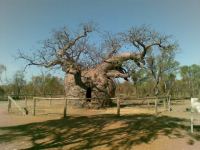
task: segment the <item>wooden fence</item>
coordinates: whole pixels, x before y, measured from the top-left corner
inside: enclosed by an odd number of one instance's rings
[[[63,117],[65,117],[70,114],[68,114],[68,102],[71,100],[85,100],[83,101],[97,99],[103,99],[101,98],[80,98],[62,97],[57,98],[49,97],[33,97],[32,99],[32,115],[35,116],[37,112],[37,107],[39,106],[38,101],[43,100],[49,100],[49,105],[52,105],[52,101],[55,100],[64,100],[64,103],[62,104],[63,110]],[[171,111],[171,102],[170,97],[144,97],[146,98],[141,98],[131,99],[133,100],[132,101],[139,100],[141,101],[141,103],[145,102],[146,100],[148,108],[150,108],[150,103],[154,102],[155,115],[156,114],[158,113],[158,102],[162,100],[163,106],[166,110]],[[8,111],[10,111],[12,102],[24,116],[25,115],[31,110],[28,111],[27,102],[28,101],[27,97],[24,98],[25,106],[26,107],[21,107],[14,99],[9,96],[8,97]],[[110,98],[116,102],[117,108],[116,112],[117,116],[120,116],[120,107],[123,102],[126,101],[125,98],[123,101],[123,98],[115,97],[117,98]],[[126,100],[129,101],[131,101],[131,100]]]
[[[68,102],[71,100],[88,100],[99,99],[103,99],[101,98],[73,98],[67,97],[57,98],[41,97],[33,97],[33,116],[37,115],[36,114],[37,106],[37,101],[40,100],[49,100],[49,104],[53,103],[52,102],[52,100],[63,100],[66,102],[64,103],[63,116],[64,118],[67,117],[68,113],[67,114],[68,106]],[[120,99],[118,98],[109,98],[113,100],[117,100],[117,116],[120,116]]]
[[[164,108],[166,111],[170,111],[172,110],[171,103],[171,96],[165,96],[161,97],[161,96],[159,97],[150,97],[136,98],[132,98],[127,100],[128,101],[142,101],[139,103],[144,104],[145,102],[147,103],[147,107],[150,108],[150,103],[154,103],[154,106],[155,114],[158,114],[158,104],[161,102],[162,103]],[[120,97],[120,99],[124,99],[126,101],[126,98]]]

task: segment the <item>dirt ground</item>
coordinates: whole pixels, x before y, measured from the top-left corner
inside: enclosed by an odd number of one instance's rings
[[[200,150],[200,128],[198,120],[194,123],[197,125],[193,128],[196,130],[194,134],[190,134],[190,113],[185,110],[190,106],[189,101],[184,100],[173,103],[171,112],[165,111],[161,104],[158,110],[159,114],[155,115],[153,107],[149,108],[138,105],[137,106],[125,107],[121,108],[121,117],[116,116],[116,109],[115,107],[107,109],[98,110],[76,109],[68,108],[68,118],[62,118],[63,109],[62,108],[63,104],[59,105],[52,103],[51,108],[49,107],[44,108],[49,111],[42,111],[38,109],[36,112],[36,116],[32,116],[31,112],[28,116],[23,116],[19,113],[7,113],[7,102],[0,102],[0,149],[3,150],[32,149],[62,149],[66,150],[69,149],[74,150],[78,149],[97,150],[162,150],[170,150],[174,149],[181,150]],[[48,105],[46,101],[43,105]],[[199,116],[195,116],[196,119]]]

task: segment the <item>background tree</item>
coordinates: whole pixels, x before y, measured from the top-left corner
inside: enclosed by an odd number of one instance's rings
[[[1,64],[0,65],[0,82],[2,82],[2,76],[3,72],[7,71],[6,70],[6,66]]]
[[[140,96],[139,91],[139,89],[137,88],[141,87],[141,85],[147,81],[149,77],[148,78],[148,73],[146,69],[143,67],[138,67],[137,64],[134,63],[130,61],[127,61],[124,65],[123,67],[126,68],[127,71],[130,75],[131,81],[132,79],[133,84],[131,88],[134,88],[135,89],[134,92],[130,92],[133,94],[134,93],[136,97],[139,97]],[[146,94],[148,95],[147,92]],[[127,86],[128,88],[128,85]]]
[[[52,76],[49,74],[43,74],[41,75],[32,77],[32,80],[28,83],[29,85],[29,91],[32,91],[32,95],[41,95],[43,96],[62,95],[64,94],[63,90],[64,92],[63,80],[59,78]]]
[[[18,97],[22,94],[24,93],[22,93],[26,84],[26,83],[23,71],[17,71],[14,75],[12,85],[12,94],[15,95],[16,98],[20,98]]]
[[[0,65],[0,83],[2,83],[2,76],[3,72],[7,71],[6,70],[6,66],[5,66],[1,64]],[[5,92],[4,88],[0,85],[0,99],[2,99],[3,95],[4,97]]]
[[[161,86],[162,92],[162,94],[168,96],[173,94],[175,92],[173,90],[175,89],[173,88],[175,84],[176,78],[175,72],[173,74],[173,72],[169,74],[164,74],[161,81],[161,84],[162,88]],[[173,70],[175,71],[177,70]]]
[[[197,96],[199,94],[200,82],[200,66],[193,64],[195,65],[187,66],[182,66],[180,69],[180,73],[182,78],[183,86],[185,90],[184,92],[188,93],[190,97],[195,96]]]
[[[147,70],[149,70],[151,76],[154,82],[154,95],[159,95],[161,88],[158,86],[161,86],[161,82],[163,85],[163,93],[165,93],[170,94],[170,90],[172,86],[173,83],[171,82],[175,79],[172,80],[172,77],[173,79],[177,70],[178,70],[179,64],[175,59],[175,55],[177,50],[177,45],[175,44],[171,45],[166,46],[168,47],[161,47],[162,50],[158,51],[160,52],[156,54],[151,52],[151,50],[147,55]]]

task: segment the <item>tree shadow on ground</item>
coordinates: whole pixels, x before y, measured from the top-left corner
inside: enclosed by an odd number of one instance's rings
[[[18,139],[23,140],[28,140],[31,144],[25,147],[23,146],[19,147],[22,149],[45,149],[52,148],[77,149],[86,149],[99,148],[103,146],[108,147],[113,150],[120,149],[118,148],[126,149],[130,149],[135,145],[146,143],[150,142],[158,138],[159,135],[164,135],[170,137],[178,137],[180,138],[185,136],[185,133],[189,134],[189,124],[187,120],[165,116],[157,116],[146,114],[138,114],[134,115],[129,115],[118,117],[111,115],[99,115],[79,117],[69,117],[65,119],[50,120],[44,122],[21,125],[10,127],[4,127],[0,128],[0,144],[4,142],[13,142]],[[200,135],[196,135],[191,137],[200,141]],[[198,126],[196,130],[200,130]]]

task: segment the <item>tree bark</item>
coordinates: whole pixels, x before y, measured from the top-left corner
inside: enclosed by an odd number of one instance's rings
[[[141,54],[133,53],[123,53],[117,56],[114,56],[105,60],[100,64],[94,68],[89,69],[80,71],[81,72],[72,72],[72,71],[65,76],[65,86],[66,96],[68,97],[72,97],[87,98],[86,94],[88,89],[92,90],[91,91],[91,97],[95,99],[96,98],[98,98],[98,102],[99,107],[112,104],[110,98],[114,97],[115,95],[116,86],[115,85],[114,78],[128,78],[129,76],[125,71],[124,73],[122,66],[123,62],[129,60],[133,60],[139,62],[142,58],[141,59]]]

